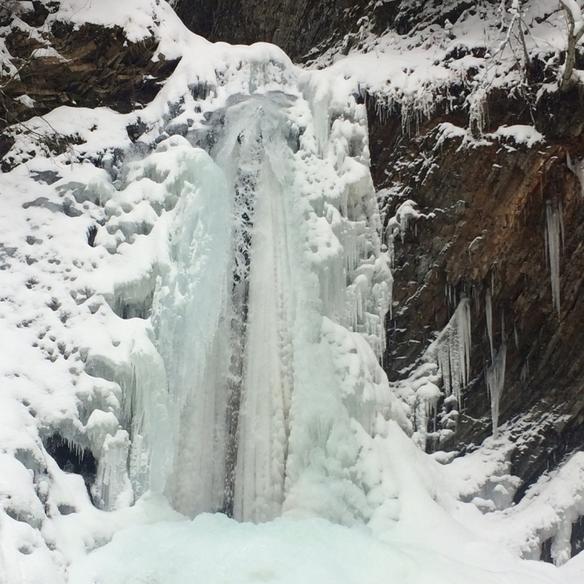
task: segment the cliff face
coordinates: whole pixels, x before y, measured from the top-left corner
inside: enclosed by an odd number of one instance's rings
[[[17,132],[27,132],[26,126],[19,125],[32,117],[44,114],[59,106],[96,107],[109,107],[120,112],[128,112],[150,102],[159,90],[160,84],[174,69],[176,61],[165,59],[163,55],[154,59],[158,43],[154,36],[135,42],[129,40],[121,27],[105,27],[90,23],[77,27],[62,21],[47,22],[48,18],[57,11],[59,4],[55,2],[33,2],[31,10],[20,12],[13,6],[0,13],[0,27],[3,31],[2,37],[13,68],[0,67],[0,130],[15,123]],[[13,136],[0,133],[0,159],[8,152],[14,142]],[[0,162],[5,170],[11,166],[10,156]]]
[[[195,32],[212,40],[220,40],[237,44],[248,44],[261,41],[274,43],[280,46],[294,59],[302,58],[339,41],[356,26],[357,21],[367,13],[368,0],[359,0],[355,2],[347,0],[328,0],[321,2],[277,0],[273,2],[267,2],[260,0],[239,0],[235,2],[228,0],[213,2],[206,0],[179,0],[175,5],[178,14],[188,27]]]
[[[581,185],[566,161],[582,158],[582,117],[567,112],[583,112],[577,91],[542,105],[535,113],[536,126],[544,130],[553,117],[555,130],[550,140],[528,146],[505,138],[474,141],[468,136],[448,134],[448,122],[463,125],[468,121],[452,115],[427,120],[413,135],[402,134],[399,115],[381,120],[370,102],[370,133],[374,176],[379,188],[390,189],[391,195],[385,199],[387,218],[408,198],[416,202],[421,215],[411,221],[403,240],[396,241],[394,275],[394,318],[388,321],[387,373],[395,379],[403,369],[414,364],[435,333],[446,325],[459,299],[464,296],[471,298],[472,314],[471,382],[464,393],[455,433],[439,445],[465,451],[492,433],[491,405],[484,377],[492,359],[487,323],[489,298],[492,312],[492,341],[495,352],[506,345],[506,365],[499,423],[509,422],[510,434],[518,445],[512,457],[513,472],[525,481],[515,497],[520,498],[528,485],[584,443],[584,361],[581,323],[584,318],[583,287],[584,249],[581,239],[584,220]],[[555,307],[552,295],[548,223],[554,215],[560,220],[559,277],[560,311]],[[494,131],[506,120],[521,121],[515,103],[506,99],[487,104],[490,123],[484,132]]]
[[[259,0],[175,0],[173,5],[181,19],[191,30],[211,40],[248,44],[262,41],[277,44],[295,61],[306,61],[318,58],[328,51],[335,53],[343,53],[360,46],[366,30],[378,35],[391,28],[401,33],[409,32],[421,24],[432,24],[443,25],[447,19],[455,21],[463,10],[473,5],[471,0],[388,0],[381,2],[374,0],[326,0],[317,2],[310,0],[277,0],[270,2]]]

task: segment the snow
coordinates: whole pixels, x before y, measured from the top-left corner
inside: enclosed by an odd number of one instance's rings
[[[532,126],[524,125],[510,125],[512,126],[502,125],[495,132],[489,135],[489,137],[505,140],[512,140],[515,144],[527,146],[527,148],[531,148],[540,143],[544,142],[544,136]]]
[[[539,558],[541,542],[551,539],[551,555],[556,565],[566,564],[571,554],[571,545],[570,540],[573,524],[582,513],[583,505],[582,477],[584,472],[584,458],[581,451],[568,458],[560,468],[541,478],[530,489],[518,505],[502,512],[505,517],[504,522],[508,531],[506,537],[509,547],[519,547],[523,556],[529,558]],[[494,522],[501,518],[493,517]]]
[[[564,565],[562,570],[568,579],[573,579],[580,578],[584,577],[584,553],[581,552],[574,557],[567,563]]]
[[[32,58],[50,58],[62,61],[66,60],[52,47],[40,47],[42,48],[35,49],[32,54]]]
[[[265,525],[241,524],[220,515],[204,514],[189,522],[174,524],[159,524],[144,528],[126,530],[115,536],[114,541],[73,567],[70,582],[74,584],[89,584],[97,581],[103,584],[129,584],[163,582],[170,584],[182,583],[186,577],[210,583],[250,583],[269,582],[287,584],[302,582],[309,584],[380,584],[389,580],[412,584],[423,584],[430,581],[440,584],[452,584],[509,582],[507,557],[503,559],[499,567],[482,570],[467,560],[474,555],[471,543],[458,552],[467,559],[463,563],[453,550],[444,554],[415,547],[408,541],[394,546],[375,539],[365,531],[353,530],[318,519],[296,521],[281,519]],[[543,583],[555,581],[544,569],[540,573],[526,563],[514,576],[513,582],[526,583],[537,577]]]
[[[369,496],[383,501],[369,525],[346,527],[315,517],[301,517],[289,512],[271,522],[258,524],[236,522],[220,514],[201,514],[192,521],[184,520],[119,531],[109,544],[74,562],[70,574],[70,584],[136,582],[181,582],[188,578],[210,582],[317,582],[378,583],[393,579],[408,583],[443,582],[475,582],[479,584],[538,582],[565,583],[567,573],[577,567],[569,565],[559,570],[548,564],[518,560],[499,543],[508,540],[510,528],[518,536],[524,520],[530,517],[543,524],[542,512],[551,500],[558,500],[554,495],[530,498],[530,504],[539,506],[539,514],[517,513],[517,517],[505,519],[502,511],[484,516],[473,505],[456,503],[453,496],[465,475],[498,474],[500,487],[510,482],[498,468],[506,463],[499,454],[510,448],[506,442],[490,443],[491,463],[484,469],[487,460],[479,452],[473,460],[461,459],[462,467],[444,467],[426,458],[397,426],[389,424],[385,438],[379,437],[371,444],[368,464],[363,469],[363,478],[374,485]],[[566,477],[567,481],[556,485],[573,485],[574,476]]]
[[[21,103],[26,107],[29,108],[33,108],[35,103],[34,100],[27,95],[23,95],[19,97],[15,100]]]
[[[17,168],[0,176],[1,283],[0,324],[0,579],[1,583],[182,582],[194,578],[208,582],[429,582],[565,582],[579,571],[577,557],[560,569],[520,559],[538,558],[540,544],[552,536],[555,561],[566,562],[570,524],[582,514],[581,456],[575,456],[535,486],[518,506],[510,506],[518,484],[509,464],[512,449],[504,426],[477,451],[453,461],[424,454],[441,398],[459,409],[470,378],[470,298],[457,299],[452,317],[408,378],[390,384],[380,362],[385,346],[385,321],[391,307],[393,250],[413,222],[427,218],[410,198],[401,202],[384,235],[370,171],[366,108],[359,98],[364,87],[378,94],[384,107],[402,107],[405,132],[435,107],[434,93],[477,63],[471,58],[447,68],[438,58],[480,24],[472,17],[408,51],[390,34],[367,54],[352,53],[322,71],[298,68],[276,47],[260,43],[247,48],[210,43],[188,32],[164,2],[66,0],[47,20],[122,26],[133,43],[153,34],[161,41],[155,58],[185,56],[151,104],[125,115],[105,108],[59,108],[12,131],[16,141],[9,154]],[[56,435],[72,453],[97,460],[90,491],[79,474],[59,468],[46,445]],[[492,307],[488,311],[494,430],[505,373],[505,344],[493,350]],[[531,126],[502,127],[487,138],[533,147],[543,139]],[[558,274],[561,221],[552,208],[546,229],[553,283]],[[60,135],[72,137],[63,155],[52,154],[46,144]],[[437,138],[466,137],[469,131],[444,123]],[[470,104],[480,127],[484,95],[477,90]],[[146,129],[134,144],[125,127],[140,120]]]
[[[391,29],[380,36],[373,32],[371,23],[367,23],[358,47],[352,49],[346,57],[337,46],[317,58],[313,65],[319,67],[329,66],[328,73],[331,77],[342,78],[354,84],[355,89],[373,96],[380,116],[384,117],[384,111],[397,111],[402,113],[402,126],[405,132],[414,130],[434,111],[449,111],[451,103],[457,99],[451,93],[451,88],[463,86],[470,119],[470,128],[481,134],[487,119],[485,101],[488,93],[494,90],[513,91],[523,82],[523,50],[517,32],[520,20],[529,30],[525,37],[528,52],[546,60],[559,59],[560,52],[565,51],[567,39],[565,18],[558,6],[557,0],[536,0],[522,3],[521,8],[507,3],[487,3],[464,11],[454,24],[442,28],[436,24],[418,25],[410,33],[401,35]],[[527,144],[534,144],[541,138],[535,130],[518,126],[502,130],[501,136],[511,134]],[[557,90],[556,85],[547,89]],[[485,55],[477,58],[476,53]]]
[[[79,26],[88,23],[107,27],[116,26],[122,27],[128,40],[132,42],[137,42],[152,35],[162,23],[162,27],[171,25],[173,32],[181,32],[180,22],[166,3],[153,0],[148,0],[141,2],[134,0],[122,3],[115,0],[61,0],[58,12],[50,19],[67,21]]]
[[[389,219],[386,229],[387,237],[387,243],[392,266],[395,258],[395,239],[399,236],[403,244],[405,235],[407,232],[410,222],[426,216],[419,212],[416,208],[416,203],[411,200],[406,200],[398,206],[393,217]]]

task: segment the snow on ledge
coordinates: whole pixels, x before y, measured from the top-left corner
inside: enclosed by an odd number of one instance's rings
[[[545,141],[544,136],[532,126],[519,124],[509,126],[505,125],[501,126],[494,132],[486,136],[490,138],[501,140],[511,140],[518,145],[523,145],[530,149],[536,145]]]

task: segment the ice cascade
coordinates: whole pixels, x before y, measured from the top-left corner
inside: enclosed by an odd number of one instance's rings
[[[339,101],[314,74],[298,72],[283,58],[236,64],[237,73],[224,71],[201,92],[191,89],[165,122],[152,153],[128,165],[110,204],[110,219],[98,241],[126,254],[150,251],[151,262],[133,281],[119,282],[110,302],[125,317],[143,313],[150,297],[152,306],[146,325],[145,350],[132,352],[130,370],[120,382],[126,398],[126,419],[130,421],[130,477],[135,496],[149,490],[164,492],[176,509],[190,516],[219,510],[243,521],[267,521],[285,511],[314,513],[347,524],[370,513],[359,467],[364,440],[374,435],[381,420],[406,420],[378,361],[385,346],[384,322],[391,300],[391,273],[387,253],[381,249],[379,213],[369,168],[365,107],[348,92]],[[143,198],[151,224],[147,232],[122,244],[113,240],[133,197]],[[180,135],[167,136],[183,117],[199,120]]]
[[[468,384],[470,376],[471,323],[470,299],[464,297],[459,303],[448,324],[442,331],[434,343],[437,351],[438,364],[440,369],[446,394],[454,396],[460,406],[463,388]]]

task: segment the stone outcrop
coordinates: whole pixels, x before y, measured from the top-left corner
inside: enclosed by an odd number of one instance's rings
[[[71,24],[55,21],[48,27],[44,26],[49,10],[56,10],[57,3],[42,4],[34,1],[34,10],[20,15],[30,29],[14,26],[4,40],[18,75],[6,71],[0,72],[0,130],[9,125],[22,122],[36,115],[42,115],[61,105],[88,107],[106,106],[120,112],[128,112],[152,100],[160,88],[160,84],[174,69],[176,62],[162,57],[154,59],[158,45],[157,39],[153,36],[136,43],[129,41],[120,27],[107,28],[91,24],[75,28]],[[0,134],[0,158],[8,151],[11,145],[10,137]],[[5,15],[3,25],[9,27],[15,15]]]
[[[367,13],[368,0],[326,0],[322,2],[278,0],[267,2],[260,0],[220,0],[216,1],[202,0],[178,0],[175,5],[178,14],[188,27],[195,32],[212,40],[220,40],[237,44],[248,44],[261,41],[275,43],[285,50],[293,59],[299,59],[322,52],[326,48],[339,41],[347,34],[357,28],[357,21]]]
[[[581,98],[576,91],[540,102],[534,114],[535,125],[548,139],[531,147],[487,136],[502,124],[529,123],[527,105],[494,94],[486,105],[490,121],[482,140],[455,132],[448,138],[439,140],[444,121],[466,128],[469,121],[462,112],[436,116],[424,122],[413,135],[403,135],[399,113],[380,119],[373,100],[369,101],[370,132],[374,179],[379,189],[390,187],[392,195],[384,201],[386,219],[407,198],[415,201],[422,216],[411,222],[403,240],[396,241],[394,275],[394,318],[388,322],[388,347],[385,361],[388,374],[395,379],[399,371],[415,363],[436,333],[446,325],[458,299],[466,295],[472,302],[471,382],[463,395],[463,403],[455,434],[439,447],[465,450],[479,443],[491,433],[490,401],[485,382],[485,372],[491,360],[486,321],[486,294],[492,297],[493,341],[496,350],[504,341],[507,348],[507,363],[499,422],[509,422],[518,446],[512,459],[513,471],[525,481],[516,498],[544,472],[584,444],[584,334],[581,324],[584,320],[584,201],[579,181],[569,165],[584,157],[582,137],[584,117]],[[561,306],[559,316],[553,304],[550,280],[550,264],[546,247],[546,214],[549,208],[562,214],[564,238],[560,253],[560,284]]]
[[[462,12],[476,4],[473,0],[387,0],[324,0],[317,2],[310,0],[275,0],[268,2],[264,0],[175,0],[174,7],[181,19],[191,30],[214,41],[249,44],[262,41],[277,44],[295,61],[309,61],[330,50],[346,52],[351,48],[359,48],[364,33],[380,34],[390,27],[402,34],[409,32],[421,23],[443,25],[447,19],[454,22]]]

